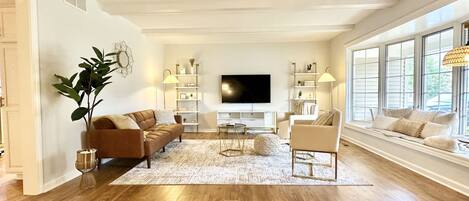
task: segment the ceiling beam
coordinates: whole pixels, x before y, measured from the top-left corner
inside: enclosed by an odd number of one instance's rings
[[[266,33],[289,32],[327,32],[348,31],[353,29],[355,25],[310,25],[308,26],[287,26],[265,27],[204,27],[182,28],[150,28],[142,29],[142,33],[147,34],[177,33],[180,34],[213,34],[236,33]]]
[[[114,15],[143,15],[147,14],[158,15],[168,15],[192,13],[203,13],[208,14],[212,13],[233,12],[268,12],[291,11],[304,11],[322,9],[381,9],[389,7],[398,2],[398,0],[296,0],[292,1],[274,0],[238,0],[234,2],[233,0],[208,0],[188,1],[176,0],[172,1],[154,0],[98,0],[103,10]]]

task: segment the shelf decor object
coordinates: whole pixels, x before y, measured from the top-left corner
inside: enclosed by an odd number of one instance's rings
[[[171,70],[169,69],[165,69],[163,72],[163,77],[165,73],[165,72],[169,72],[169,75],[166,76],[163,81],[164,93],[163,92],[164,98],[163,102],[164,104],[164,109],[166,109],[166,103],[165,105],[166,95],[166,85],[171,84],[175,84],[179,83],[179,80],[173,75],[172,74]]]
[[[121,73],[124,78],[128,76],[132,72],[133,68],[133,64],[134,62],[131,48],[127,45],[125,41],[121,41],[123,42],[115,43],[115,59],[117,63],[116,63],[118,67],[117,70],[120,74]]]
[[[455,48],[448,52],[444,57],[443,61],[443,65],[453,67],[461,67],[468,66],[469,64],[469,33],[468,35],[467,42],[464,46]],[[469,22],[465,22],[463,25],[464,29],[469,29]]]
[[[182,124],[186,127],[194,128],[197,133],[199,130],[199,104],[200,100],[199,93],[200,86],[199,85],[199,64],[197,63],[195,58],[190,58],[188,63],[188,69],[186,72],[186,67],[182,65],[177,67],[178,72],[175,76],[179,78],[180,82],[176,86],[176,93],[178,98],[176,100],[176,113],[177,113],[187,120]]]

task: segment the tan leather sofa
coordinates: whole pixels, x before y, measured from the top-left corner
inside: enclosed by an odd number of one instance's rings
[[[181,136],[184,131],[184,128],[182,124],[181,116],[175,115],[176,124],[172,125],[157,125],[153,110],[145,110],[127,114],[126,115],[133,119],[139,125],[140,129],[117,129],[112,121],[105,117],[97,118],[93,123],[94,128],[90,133],[90,146],[97,149],[98,166],[101,162],[101,159],[106,158],[146,158],[148,168],[151,168],[151,159],[157,151],[161,150],[165,151],[165,145],[177,138],[179,138],[180,143],[182,140]]]

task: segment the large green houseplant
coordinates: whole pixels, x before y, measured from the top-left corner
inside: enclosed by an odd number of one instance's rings
[[[109,80],[112,76],[109,74],[117,69],[112,67],[116,62],[114,58],[116,52],[105,54],[97,48],[93,47],[96,57],[86,58],[82,57],[80,58],[84,61],[77,66],[82,70],[74,74],[69,78],[59,75],[55,75],[61,82],[52,85],[58,90],[58,93],[75,101],[77,108],[71,113],[71,120],[75,121],[83,119],[86,125],[86,131],[88,132],[91,127],[91,121],[95,107],[100,104],[103,100],[97,98],[104,87],[111,83]],[[87,142],[85,147],[90,148],[88,142]]]
[[[83,176],[88,172],[92,170],[96,167],[96,163],[95,156],[96,150],[90,147],[89,136],[94,110],[104,99],[98,99],[98,96],[105,86],[111,83],[110,80],[112,76],[110,74],[117,69],[112,67],[116,63],[115,58],[116,52],[106,54],[94,46],[93,50],[96,56],[88,58],[80,57],[84,61],[78,65],[81,70],[68,78],[60,75],[55,75],[59,80],[60,82],[53,85],[59,94],[71,99],[77,104],[77,108],[71,113],[71,120],[75,121],[83,119],[86,125],[85,141],[86,149],[78,150],[77,155],[76,168],[83,173],[81,185],[87,188],[95,185],[94,178],[90,180],[90,176]]]

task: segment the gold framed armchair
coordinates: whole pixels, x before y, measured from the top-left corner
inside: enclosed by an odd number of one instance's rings
[[[292,176],[308,178],[331,181],[337,181],[337,154],[339,149],[339,145],[342,123],[342,115],[341,111],[334,109],[332,112],[332,125],[323,125],[301,124],[296,124],[292,126],[291,138],[292,160]],[[314,176],[313,166],[317,165],[322,166],[327,166],[332,167],[332,157],[334,157],[334,178],[322,178]],[[330,164],[321,164],[313,163],[314,156],[314,152],[325,153],[331,154],[331,159]],[[295,165],[296,163],[306,164],[309,168],[309,175],[297,175],[295,172]],[[303,159],[297,155],[305,155],[305,153],[309,153]],[[300,161],[299,162],[299,158],[304,160]]]

